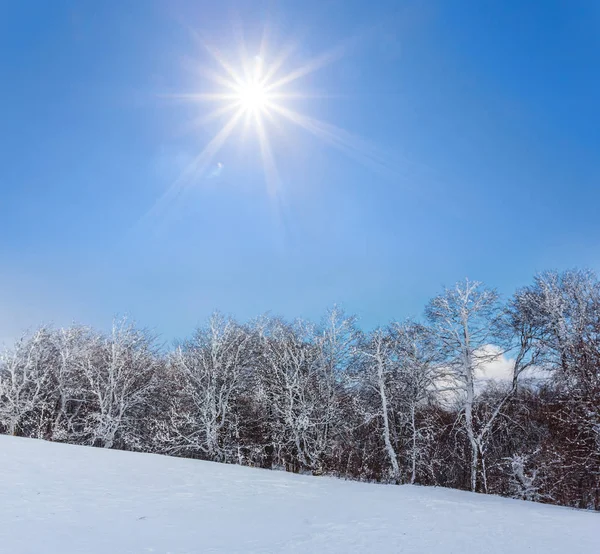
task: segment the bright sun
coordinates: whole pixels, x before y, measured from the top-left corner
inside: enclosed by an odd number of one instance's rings
[[[242,137],[246,137],[246,131],[252,130],[259,148],[269,194],[278,196],[280,186],[276,161],[269,134],[274,123],[280,131],[282,121],[298,126],[345,153],[353,154],[362,147],[346,131],[300,113],[290,106],[291,100],[320,97],[298,89],[290,90],[290,85],[296,85],[300,79],[327,65],[342,55],[344,49],[339,47],[323,53],[291,71],[281,72],[295,49],[294,43],[283,47],[270,56],[264,39],[256,56],[248,56],[245,45],[240,44],[241,58],[239,64],[231,64],[219,51],[203,43],[216,64],[212,68],[204,66],[196,69],[215,86],[207,91],[172,95],[187,101],[203,103],[208,102],[216,103],[217,107],[199,119],[196,125],[203,126],[215,119],[224,120],[223,125],[186,169],[179,181],[192,177],[215,174],[211,169],[217,154],[236,129],[242,128]],[[219,162],[219,169],[224,166]],[[202,88],[207,87],[204,81]]]
[[[260,112],[266,110],[269,105],[269,93],[265,86],[260,83],[254,82],[248,82],[238,87],[237,94],[240,106],[244,111],[251,112]]]

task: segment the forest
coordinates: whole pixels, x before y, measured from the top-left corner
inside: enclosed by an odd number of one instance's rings
[[[591,270],[545,271],[506,300],[480,282],[465,280],[433,297],[419,319],[396,321],[366,332],[355,318],[334,305],[318,323],[266,315],[244,324],[217,312],[186,339],[166,348],[151,332],[122,317],[106,333],[81,324],[62,328],[43,326],[24,335],[0,354],[0,433],[67,443],[154,453],[364,481],[448,487],[600,511],[600,282]],[[490,375],[489,369],[501,362],[508,368],[505,375]]]

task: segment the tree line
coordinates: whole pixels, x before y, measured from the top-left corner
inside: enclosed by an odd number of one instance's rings
[[[355,318],[334,306],[319,324],[264,316],[244,325],[217,313],[190,338],[165,351],[151,333],[123,319],[116,321],[108,334],[80,325],[63,328],[43,327],[25,335],[0,356],[0,431],[9,434],[91,446],[148,452],[369,481],[443,486],[591,509],[600,509],[600,283],[592,271],[543,272],[505,301],[481,283],[467,280],[443,291],[429,302],[421,321],[394,322],[370,332],[360,331]],[[486,371],[501,360],[511,372],[501,379],[487,378]]]

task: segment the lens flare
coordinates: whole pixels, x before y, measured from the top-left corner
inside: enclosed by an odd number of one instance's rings
[[[215,48],[199,40],[202,46],[209,54],[212,65],[193,64],[192,70],[203,78],[198,84],[204,91],[168,95],[176,99],[199,104],[211,103],[216,104],[215,108],[204,112],[193,124],[202,128],[208,121],[223,120],[222,127],[182,173],[180,178],[167,190],[151,211],[155,211],[162,204],[172,203],[192,181],[196,182],[214,167],[214,160],[220,150],[240,126],[243,137],[248,130],[254,133],[259,147],[267,192],[275,201],[280,195],[280,180],[276,160],[275,143],[271,140],[269,131],[275,125],[280,132],[285,124],[302,129],[322,141],[363,163],[371,165],[386,165],[385,161],[380,159],[374,149],[366,148],[367,143],[352,135],[343,129],[307,116],[291,108],[291,101],[300,99],[331,98],[331,95],[310,94],[298,85],[300,80],[342,57],[349,43],[342,44],[309,60],[304,64],[291,68],[287,67],[297,45],[291,42],[280,48],[268,48],[265,32],[257,56],[248,57],[246,45],[240,42],[241,61],[235,64]]]

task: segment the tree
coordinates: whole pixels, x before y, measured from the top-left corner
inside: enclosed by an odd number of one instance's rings
[[[359,347],[359,353],[363,361],[362,378],[362,387],[366,396],[365,414],[367,421],[374,418],[380,419],[382,426],[381,431],[385,452],[391,467],[390,476],[393,482],[401,481],[401,475],[397,452],[392,440],[392,426],[391,397],[394,381],[397,377],[397,368],[392,359],[392,339],[383,329],[377,329],[363,340]],[[371,405],[374,409],[369,409],[369,398],[373,398]],[[374,397],[369,393],[374,393]]]
[[[48,339],[50,332],[47,328],[40,328],[33,335],[22,337],[16,344],[13,349],[4,351],[0,356],[0,423],[10,435],[22,434],[27,432],[27,425],[32,423],[36,416],[43,418],[50,408],[54,391],[50,370],[52,366],[50,362],[52,354]],[[44,427],[38,420],[37,425],[38,433]]]
[[[137,329],[125,319],[114,322],[109,336],[95,335],[89,343],[77,362],[84,379],[83,391],[86,397],[87,407],[83,431],[89,444],[110,448],[118,444],[132,448],[139,448],[141,439],[138,431],[143,422],[143,416],[151,402],[157,383],[155,377],[158,361],[154,345],[154,338],[146,331]]]
[[[234,406],[236,396],[243,385],[242,378],[250,366],[252,353],[249,332],[233,321],[215,313],[210,319],[206,327],[198,329],[192,339],[179,346],[169,357],[168,369],[173,388],[167,421],[162,434],[163,447],[168,452],[199,454],[211,460],[222,461],[230,460],[236,436],[236,420]]]
[[[535,363],[536,356],[533,350],[533,337],[530,326],[516,320],[507,323],[496,292],[486,288],[480,283],[467,280],[433,299],[427,307],[426,313],[436,335],[444,363],[455,381],[464,425],[471,452],[470,473],[470,487],[473,492],[477,489],[478,474],[482,476],[483,489],[487,491],[487,477],[485,453],[487,439],[504,406],[516,390],[519,376]],[[516,335],[517,350],[513,367],[511,384],[501,399],[478,417],[476,411],[476,375],[488,364],[514,348],[513,340]],[[506,350],[490,348],[495,342],[506,343]]]
[[[492,329],[500,314],[497,292],[483,288],[481,283],[465,280],[465,283],[457,283],[453,289],[447,289],[440,295],[431,300],[426,310],[427,317],[431,324],[439,342],[440,350],[450,373],[455,379],[456,387],[460,392],[461,411],[471,451],[470,478],[470,489],[476,491],[478,470],[481,453],[476,434],[474,415],[475,391],[475,377],[476,371],[491,360],[493,355],[488,354],[485,347],[492,342]]]
[[[352,316],[347,316],[343,310],[337,306],[333,306],[326,314],[315,336],[316,345],[319,350],[319,387],[318,396],[323,399],[324,419],[327,423],[324,432],[323,440],[326,444],[326,453],[329,458],[340,457],[347,453],[350,439],[352,432],[351,395],[348,390],[348,379],[351,371],[356,361],[356,347],[359,335],[356,326],[356,318]]]
[[[549,428],[553,435],[553,441],[544,447],[547,468],[554,466],[556,474],[561,479],[548,479],[561,483],[561,495],[566,500],[582,507],[600,507],[600,386],[600,284],[594,272],[572,270],[561,273],[548,271],[535,277],[534,284],[517,291],[513,301],[513,311],[517,319],[535,331],[534,339],[540,352],[539,364],[551,377],[551,386],[549,408],[547,412]]]
[[[323,352],[315,338],[315,327],[299,320],[290,326],[279,319],[262,320],[259,329],[260,349],[259,368],[262,392],[267,403],[273,437],[273,445],[278,462],[293,468],[297,459],[302,468],[317,471],[322,470],[325,455],[330,445],[329,432],[334,421],[335,411],[332,407],[336,397],[329,382],[323,378]]]
[[[152,335],[125,320],[116,320],[108,334],[78,325],[60,329],[45,327],[24,336],[0,355],[0,432],[108,448],[132,449],[259,466],[337,475],[355,479],[442,485],[600,510],[600,282],[591,271],[544,272],[502,305],[496,292],[468,279],[434,298],[426,307],[427,324],[405,321],[364,333],[357,330],[355,319],[334,306],[317,326],[306,321],[264,317],[246,326],[216,313],[188,339],[163,354]],[[510,368],[510,376],[490,380],[487,370],[493,361]]]
[[[417,479],[418,465],[425,461],[426,452],[430,448],[435,430],[435,423],[432,419],[433,410],[427,409],[436,403],[436,391],[439,382],[443,376],[431,331],[427,327],[407,320],[403,323],[393,323],[390,328],[392,353],[398,364],[397,378],[399,413],[405,427],[408,431],[408,448],[410,483],[414,484]]]
[[[55,354],[50,369],[55,389],[55,398],[54,413],[50,423],[49,436],[52,440],[74,442],[81,442],[84,436],[82,432],[85,426],[85,415],[90,406],[86,397],[86,385],[85,376],[81,370],[87,350],[94,344],[95,336],[91,329],[81,326],[56,329],[50,334],[49,340]]]

